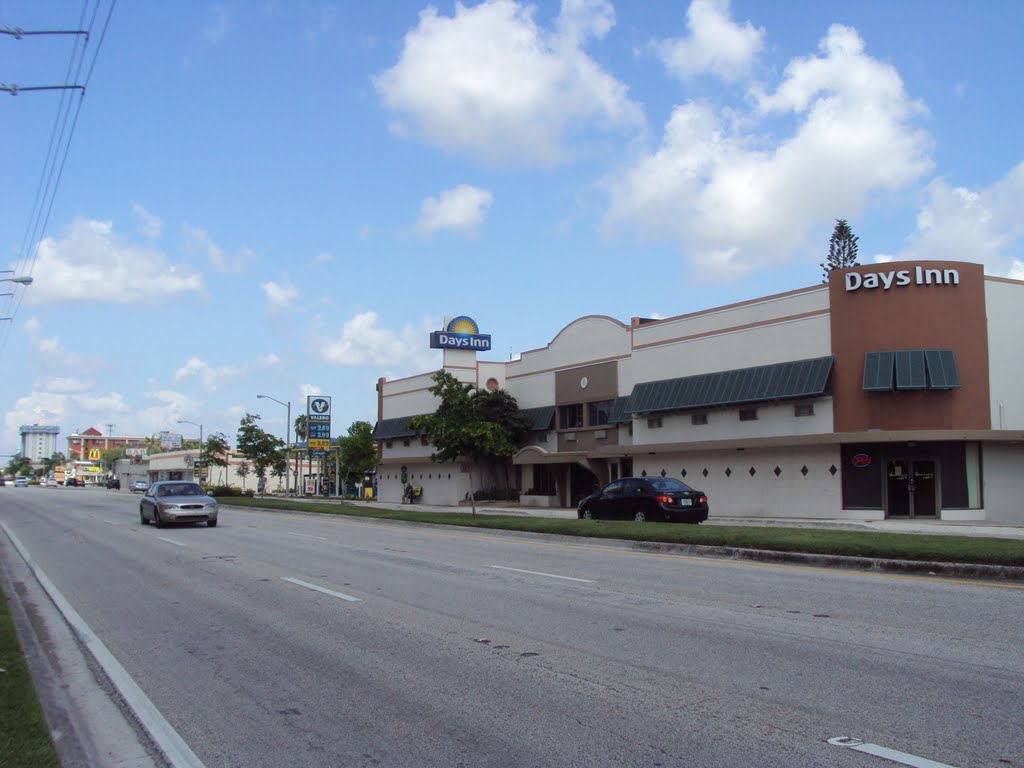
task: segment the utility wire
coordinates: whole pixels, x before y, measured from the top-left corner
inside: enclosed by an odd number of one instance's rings
[[[27,270],[21,273],[31,275],[38,257],[40,243],[47,228],[85,96],[115,8],[117,0],[111,0],[96,47],[80,90],[77,107],[64,143],[64,134],[70,112],[71,98],[67,90],[62,93],[61,103],[51,136],[50,147],[33,206],[33,210],[21,251],[24,256],[19,260],[22,265],[27,264]],[[70,60],[66,77],[66,85],[72,84],[71,71],[75,69],[75,81],[81,73],[87,46],[83,45],[79,56],[77,41]],[[24,289],[19,294],[7,328],[0,329],[0,359],[2,357],[16,317],[24,298]],[[96,0],[86,33],[86,44],[90,38],[100,7],[101,0]],[[88,0],[83,5],[79,27],[86,16]],[[59,168],[54,177],[57,155],[61,155]],[[61,127],[59,138],[54,141],[59,123]],[[77,54],[78,58],[77,69],[74,63]],[[34,217],[36,224],[35,228],[31,223]],[[63,154],[59,149],[63,142]],[[60,116],[63,111],[63,122]]]

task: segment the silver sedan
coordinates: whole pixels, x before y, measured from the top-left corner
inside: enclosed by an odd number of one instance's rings
[[[218,503],[204,491],[198,483],[187,481],[160,481],[152,484],[145,493],[140,502],[140,523],[145,525],[152,521],[159,529],[170,523],[186,523],[205,522],[210,527],[216,527],[218,520]]]

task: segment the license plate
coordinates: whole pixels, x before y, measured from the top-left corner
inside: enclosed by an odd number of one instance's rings
[[[692,506],[692,499],[686,498],[682,498],[677,501],[680,506]]]

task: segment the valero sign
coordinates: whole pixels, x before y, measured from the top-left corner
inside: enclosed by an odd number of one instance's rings
[[[489,351],[491,347],[491,336],[487,334],[480,334],[477,324],[472,318],[465,316],[459,316],[452,319],[443,330],[432,332],[430,336],[430,347],[436,349],[459,349],[469,351]]]

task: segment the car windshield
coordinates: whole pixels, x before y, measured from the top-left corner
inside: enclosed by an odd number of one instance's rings
[[[648,480],[656,490],[665,491],[688,491],[693,490],[688,486],[682,482],[673,478],[653,478]]]
[[[192,483],[180,483],[160,486],[156,494],[161,497],[176,496],[201,496],[205,494],[202,489],[198,484]]]

